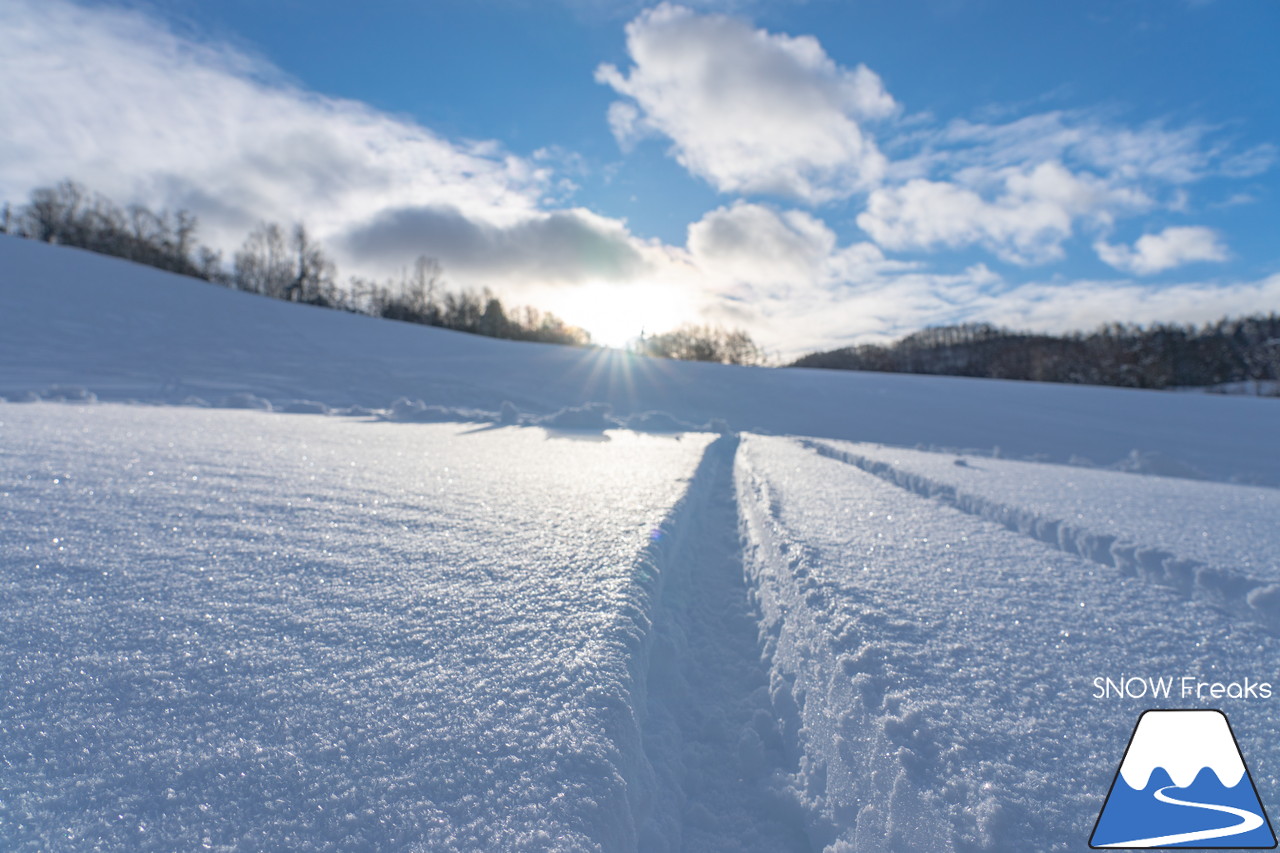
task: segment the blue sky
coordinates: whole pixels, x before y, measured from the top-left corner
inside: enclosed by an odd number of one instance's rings
[[[0,118],[11,131],[0,143],[0,196],[20,202],[32,187],[71,176],[118,199],[195,210],[205,239],[230,252],[257,220],[306,221],[350,274],[393,275],[422,253],[439,258],[450,280],[555,311],[610,344],[692,320],[742,326],[780,355],[893,336],[927,325],[976,320],[1047,330],[1085,329],[1105,321],[1199,321],[1280,307],[1279,198],[1280,64],[1270,46],[1280,31],[1280,7],[1266,0],[1033,3],[990,0],[629,3],[522,0],[346,3],[293,0],[176,0],[167,3],[7,0],[0,8]]]

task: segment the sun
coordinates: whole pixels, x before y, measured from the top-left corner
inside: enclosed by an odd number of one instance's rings
[[[547,293],[544,306],[568,323],[582,328],[591,334],[593,343],[610,347],[624,347],[644,334],[662,333],[697,318],[695,307],[683,289],[664,283],[639,283],[617,284],[594,282],[580,286]]]

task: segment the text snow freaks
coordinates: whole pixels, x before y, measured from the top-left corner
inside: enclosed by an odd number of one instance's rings
[[[1099,676],[1092,680],[1094,699],[1167,699],[1174,698],[1203,700],[1228,698],[1233,699],[1270,699],[1273,694],[1272,683],[1255,680],[1246,676],[1243,680],[1226,682],[1203,680],[1195,676],[1121,676],[1117,678]]]

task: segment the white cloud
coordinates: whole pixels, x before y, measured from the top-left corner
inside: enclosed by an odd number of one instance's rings
[[[1206,227],[1189,226],[1185,227],[1170,227],[1157,234],[1148,234],[1139,238],[1132,248],[1124,245],[1113,245],[1099,239],[1094,245],[1099,257],[1110,266],[1139,275],[1149,275],[1197,261],[1225,261],[1230,256],[1218,233]]]
[[[1084,219],[1098,223],[1108,223],[1116,213],[1145,209],[1152,203],[1141,191],[1110,186],[1097,176],[1072,173],[1059,162],[1045,162],[1028,169],[1007,168],[993,174],[978,171],[962,176],[981,183],[977,188],[959,183],[913,179],[901,185],[877,189],[869,195],[866,211],[857,217],[857,224],[880,245],[893,250],[951,248],[981,244],[1005,260],[1020,264],[1042,263],[1063,257],[1062,243],[1073,234],[1075,222]],[[994,192],[985,185],[996,184]]]
[[[891,116],[898,108],[877,75],[862,65],[850,70],[835,63],[812,36],[793,37],[755,29],[742,20],[722,15],[699,15],[683,7],[665,3],[638,16],[627,28],[627,45],[633,65],[626,74],[611,65],[600,65],[596,78],[631,100],[611,105],[608,118],[614,134],[625,148],[646,132],[671,138],[674,156],[689,171],[726,193],[776,193],[813,203],[843,198],[877,183],[887,162],[860,122]]]
[[[809,214],[798,211],[777,212],[769,207],[741,202],[708,213],[689,227],[687,247],[698,265],[726,279],[755,284],[782,284],[813,281],[825,277],[824,270],[835,248],[836,236],[826,225]]]
[[[1264,145],[1233,153],[1228,143],[1212,140],[1213,128],[1195,125],[1175,129],[1157,121],[1133,129],[1115,124],[1097,111],[1056,111],[1027,116],[1002,124],[956,120],[940,128],[918,128],[895,139],[895,147],[905,154],[890,164],[884,185],[870,194],[866,211],[857,218],[860,226],[886,249],[924,250],[981,246],[1007,261],[1027,265],[1064,259],[1064,243],[1082,227],[1099,233],[1118,219],[1159,208],[1176,213],[1192,209],[1188,185],[1213,177],[1228,178],[1256,174],[1270,167],[1275,157],[1274,146]],[[1134,271],[1122,249],[1107,247],[1108,257],[1121,258],[1121,268]],[[1171,248],[1155,243],[1152,258],[1173,257]],[[1192,232],[1178,237],[1191,247]],[[1204,243],[1194,243],[1195,250],[1206,251]]]
[[[1214,128],[1196,124],[1173,128],[1164,122],[1150,122],[1137,127],[1126,127],[1101,110],[1057,110],[1028,115],[1005,123],[978,122],[956,119],[939,128],[925,128],[899,140],[901,144],[917,145],[921,150],[892,162],[889,176],[900,180],[973,170],[993,171],[1037,162],[1060,161],[1072,168],[1091,171],[1116,182],[1170,185],[1187,184],[1213,176],[1245,177],[1263,172],[1276,160],[1276,146],[1265,144],[1234,152],[1226,141],[1214,139]]]

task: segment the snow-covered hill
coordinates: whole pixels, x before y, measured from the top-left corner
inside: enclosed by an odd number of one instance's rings
[[[283,407],[302,399],[333,407],[386,408],[401,396],[430,405],[498,411],[506,400],[525,412],[541,414],[590,402],[608,403],[619,416],[660,409],[697,425],[722,418],[732,429],[861,440],[900,446],[943,447],[1064,462],[1071,460],[1280,486],[1280,459],[1273,440],[1280,431],[1280,407],[1270,400],[955,378],[809,370],[765,370],[634,358],[617,352],[502,341],[278,302],[77,250],[0,236],[0,396],[13,400],[61,386],[84,388],[104,401],[178,402],[192,396],[214,404],[246,392]]]
[[[1275,401],[939,378],[726,368],[485,339],[275,302],[80,252],[0,238],[0,395],[0,522],[0,849],[15,850],[1024,851],[1084,850],[1138,715],[1149,707],[1225,710],[1265,806],[1280,803],[1280,525],[1280,490],[1226,481],[1280,482]],[[588,403],[608,403],[617,419],[661,410],[621,430]],[[1173,679],[1168,695],[1151,696],[1149,679]],[[714,431],[672,428],[720,420]]]

